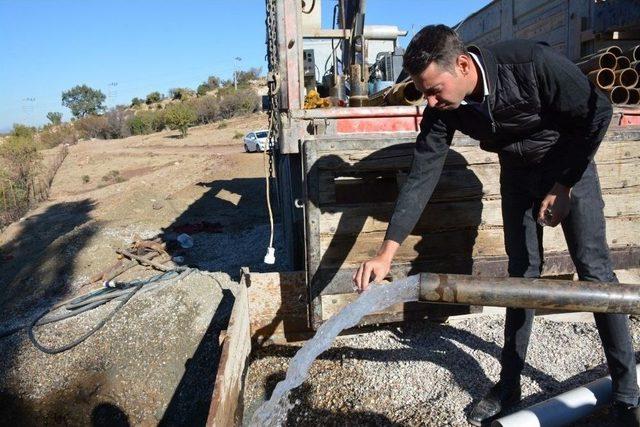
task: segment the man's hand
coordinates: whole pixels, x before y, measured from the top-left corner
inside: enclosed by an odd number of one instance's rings
[[[362,292],[367,289],[371,280],[378,282],[384,279],[390,271],[391,263],[399,244],[391,240],[387,240],[383,242],[377,256],[361,264],[357,271],[353,276],[352,279],[358,290],[358,292]]]
[[[555,227],[569,214],[570,208],[570,197],[571,189],[561,184],[556,183],[544,199],[541,204],[537,220],[540,225]]]

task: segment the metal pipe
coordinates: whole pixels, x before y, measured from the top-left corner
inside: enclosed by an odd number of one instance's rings
[[[624,52],[624,55],[629,58],[630,61],[640,61],[640,45],[636,45],[636,46],[630,48]]]
[[[607,52],[612,53],[616,56],[618,56],[622,55],[623,51],[619,46],[613,45],[599,50],[598,52],[603,52],[601,53]]]
[[[623,54],[623,50],[620,47],[616,46],[610,46],[605,48],[604,48],[597,51],[591,54],[586,55],[580,58],[580,62],[584,62],[587,60],[604,53],[612,53],[615,57],[619,56]]]
[[[635,61],[630,64],[630,68],[634,69],[636,72],[640,74],[640,61]]]
[[[624,104],[628,102],[629,98],[629,92],[627,88],[620,86],[615,86],[604,91],[608,93],[610,101],[614,104]]]
[[[624,56],[620,56],[616,58],[616,65],[615,69],[618,70],[622,70],[630,67],[630,59]]]
[[[615,85],[620,86],[627,88],[634,88],[638,81],[638,74],[635,70],[630,68],[623,69],[614,71],[615,77]]]
[[[490,278],[467,275],[420,273],[419,299],[428,302],[524,308],[613,313],[640,314],[640,285],[579,281],[521,278]]]
[[[640,104],[640,90],[635,88],[630,88],[632,89],[628,89],[629,94],[629,98],[627,102],[627,105],[636,105]]]
[[[572,424],[589,415],[611,400],[612,386],[611,376],[607,376],[551,398],[532,406],[496,420],[491,423],[491,427],[554,427]],[[636,369],[640,378],[640,365],[636,365]]]
[[[594,71],[587,74],[588,78],[601,89],[607,89],[613,87],[615,79],[615,73],[610,69],[602,69]]]
[[[616,56],[612,53],[602,53],[595,56],[577,64],[577,65],[584,73],[588,73],[592,71],[604,68],[615,69],[617,61],[616,60]]]
[[[417,89],[412,81],[408,81],[393,85],[385,97],[385,101],[387,105],[404,105],[415,106],[424,104],[425,100],[423,94],[419,91]]]

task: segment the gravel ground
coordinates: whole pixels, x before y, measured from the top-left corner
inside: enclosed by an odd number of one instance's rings
[[[465,416],[470,412],[472,403],[478,400],[499,376],[499,355],[503,340],[503,318],[499,314],[468,319],[448,324],[434,324],[427,321],[379,328],[371,332],[339,337],[335,344],[312,365],[309,379],[293,393],[291,399],[297,403],[289,415],[287,424],[292,426],[341,425],[393,425],[466,426]],[[523,377],[523,399],[520,409],[608,374],[595,323],[559,322],[536,318]],[[251,414],[284,376],[290,359],[300,347],[294,346],[269,346],[254,352],[248,371],[245,389],[245,420],[250,419]],[[580,425],[608,426],[605,413],[580,423]],[[635,348],[640,347],[640,320],[631,320]]]
[[[202,424],[208,412],[214,382],[219,355],[218,333],[226,327],[237,284],[221,273],[209,275],[195,272],[181,281],[163,285],[153,290],[138,294],[98,332],[73,349],[57,355],[48,355],[37,350],[22,331],[0,341],[0,347],[3,357],[0,361],[0,426],[12,423],[21,425],[155,425],[161,420],[169,424]],[[114,302],[71,319],[38,328],[36,334],[40,342],[53,346],[66,343],[79,336],[111,311]]]

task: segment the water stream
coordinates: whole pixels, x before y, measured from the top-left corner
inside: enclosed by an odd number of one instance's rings
[[[384,285],[373,285],[353,302],[345,307],[321,326],[313,338],[306,342],[304,346],[297,352],[290,362],[285,379],[277,384],[269,401],[265,402],[255,413],[249,425],[259,427],[273,427],[283,425],[286,420],[287,414],[294,405],[289,400],[290,391],[303,383],[307,377],[309,369],[313,361],[322,353],[330,347],[336,337],[341,331],[356,326],[363,316],[373,312],[379,312],[392,305],[403,302],[416,301],[419,295],[419,274]]]

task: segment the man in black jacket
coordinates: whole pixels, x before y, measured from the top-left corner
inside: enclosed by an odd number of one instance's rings
[[[370,280],[380,280],[387,276],[395,251],[415,226],[439,178],[455,129],[478,140],[482,149],[498,153],[501,167],[500,176],[505,245],[509,261],[509,275],[517,277],[540,277],[543,261],[542,226],[562,225],[571,257],[581,280],[616,282],[606,242],[602,195],[593,158],[611,120],[612,108],[607,98],[595,88],[573,63],[544,44],[523,40],[506,41],[484,49],[473,46],[466,48],[453,30],[443,25],[424,27],[411,41],[404,56],[404,67],[428,102],[420,127],[410,174],[401,191],[383,243],[376,257],[362,264],[353,279],[360,290],[367,289]],[[479,425],[520,400],[520,379],[533,322],[534,311],[529,309],[507,309],[505,324],[505,343],[502,351],[500,380],[474,408],[468,418],[470,424]],[[612,378],[614,408],[624,425],[640,425],[635,358],[626,315],[594,314]]]

